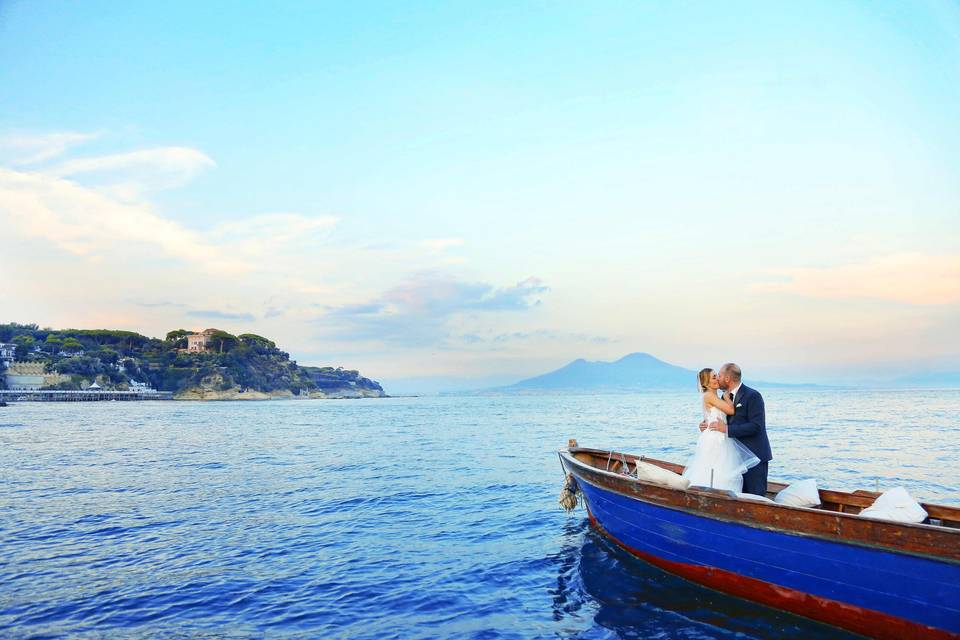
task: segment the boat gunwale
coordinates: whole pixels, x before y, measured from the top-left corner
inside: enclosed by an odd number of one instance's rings
[[[590,484],[639,501],[709,519],[737,524],[757,529],[901,554],[952,564],[960,564],[960,529],[933,525],[895,522],[854,514],[740,498],[731,492],[695,487],[683,490],[641,480],[636,477],[594,467],[575,457],[574,453],[605,454],[610,452],[602,450],[579,447],[557,451],[561,458],[583,472],[613,481],[646,488],[645,496],[603,483],[598,485],[587,478],[582,479]],[[806,526],[785,526],[771,521],[783,510],[802,518],[837,522],[836,533],[809,530]],[[923,545],[924,549],[910,549],[903,545],[912,543],[908,539],[899,545],[874,539],[878,533],[896,538],[902,532],[923,534],[927,537],[941,538],[940,542],[954,543],[937,545],[936,541]],[[715,511],[711,507],[723,507],[724,503],[742,506],[752,512],[759,510],[764,517],[751,520]],[[855,537],[842,532],[844,520],[855,527],[867,524],[871,538],[862,535]],[[650,493],[665,492],[667,500],[655,499]],[[689,498],[697,499],[698,506],[687,505]],[[651,460],[636,456],[635,460]]]
[[[605,454],[619,457],[611,457],[611,461],[618,463],[623,461],[636,463],[640,460],[671,471],[670,467],[683,469],[682,465],[658,459],[612,451],[583,447],[576,447],[571,449],[563,449],[559,452],[598,454]],[[900,522],[840,511],[833,511],[775,503],[779,506],[809,510],[820,514],[831,513],[871,520],[881,523],[915,527],[931,528],[938,531],[960,532],[960,527],[946,526],[918,523]],[[843,504],[856,506],[856,499],[872,502],[882,493],[860,490],[849,492],[819,488],[819,492],[855,500]],[[960,507],[920,502],[920,506],[926,510],[940,511],[945,510],[952,511],[950,521],[960,517]],[[732,492],[726,492],[712,493],[708,487],[693,486],[692,488],[709,492],[713,495],[727,496],[736,499],[744,499],[737,496]],[[632,477],[616,472],[611,472],[587,464],[587,467],[598,472],[611,473],[613,477]],[[768,481],[768,494],[771,484],[785,489],[789,484],[773,481]],[[753,501],[757,504],[770,504],[763,501]],[[655,486],[664,486],[646,482],[644,484]]]

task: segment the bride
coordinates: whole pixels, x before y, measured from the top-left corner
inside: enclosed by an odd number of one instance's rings
[[[735,438],[729,438],[726,433],[714,429],[714,425],[721,423],[726,424],[727,417],[735,414],[735,408],[731,402],[717,396],[719,385],[717,375],[711,368],[703,368],[698,375],[699,388],[702,394],[702,409],[707,428],[700,434],[695,451],[690,458],[682,475],[689,481],[691,486],[702,486],[741,492],[743,481],[742,474],[759,463],[759,459]]]

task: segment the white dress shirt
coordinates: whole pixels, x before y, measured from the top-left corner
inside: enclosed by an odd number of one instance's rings
[[[741,383],[738,383],[736,387],[728,391],[733,394],[734,399],[736,398],[736,394],[737,394],[742,385],[742,381]]]

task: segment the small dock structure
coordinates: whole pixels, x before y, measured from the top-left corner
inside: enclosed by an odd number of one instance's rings
[[[83,390],[0,390],[0,400],[8,403],[26,401],[57,402],[109,401],[173,400],[173,393],[168,391],[143,390],[121,391],[103,390],[98,388]]]

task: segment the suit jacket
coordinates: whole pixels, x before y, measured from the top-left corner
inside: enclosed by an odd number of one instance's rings
[[[735,412],[733,416],[728,417],[727,431],[729,436],[737,438],[741,443],[749,449],[763,462],[772,460],[772,453],[766,431],[764,400],[759,392],[742,384],[734,400]]]

